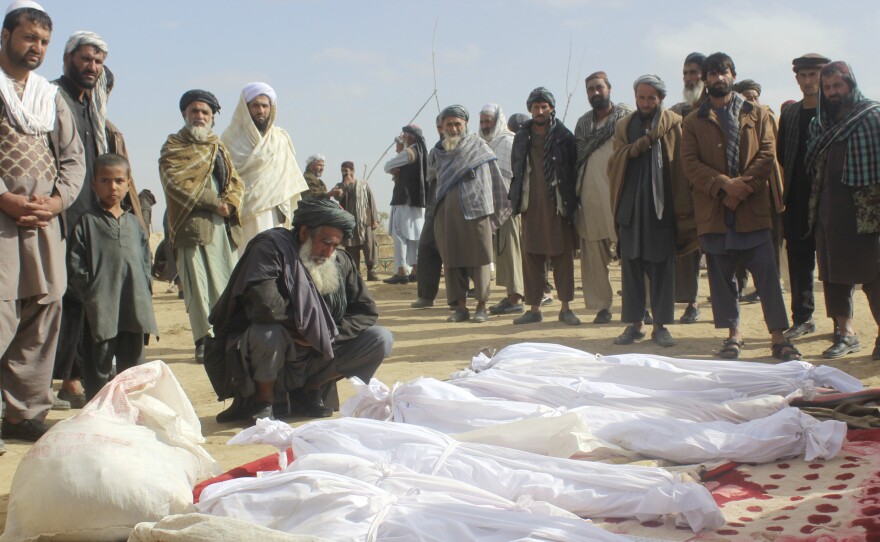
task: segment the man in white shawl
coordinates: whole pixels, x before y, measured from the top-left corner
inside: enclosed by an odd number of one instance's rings
[[[229,125],[220,138],[228,149],[232,163],[245,184],[245,194],[240,213],[242,232],[242,241],[238,248],[239,254],[243,252],[248,242],[260,232],[278,226],[290,227],[290,220],[300,198],[300,194],[308,188],[297,162],[295,150],[287,131],[275,125],[276,111],[276,91],[266,83],[254,82],[245,86]]]

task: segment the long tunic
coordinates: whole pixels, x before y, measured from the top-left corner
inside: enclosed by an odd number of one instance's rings
[[[605,239],[616,240],[610,201],[610,183],[607,171],[607,164],[613,152],[612,138],[611,137],[591,154],[588,160],[581,179],[580,198],[581,208],[577,211],[580,215],[577,220],[579,236],[589,241],[597,241]],[[610,118],[606,118],[597,123],[595,129],[602,127]]]
[[[621,257],[627,259],[638,259],[658,263],[675,256],[675,233],[673,221],[672,196],[668,180],[669,174],[668,164],[664,164],[664,180],[665,204],[662,219],[657,219],[654,201],[652,178],[651,152],[648,151],[628,160],[624,183],[622,188],[617,210],[616,217],[619,228],[619,241]],[[627,127],[627,136],[630,144],[645,135],[646,124],[639,115],[635,113]]]
[[[543,170],[545,136],[532,132],[529,153],[529,168],[528,207],[523,216],[522,224],[523,240],[523,252],[553,256],[559,255],[573,247],[573,236],[571,226],[562,216],[557,213],[549,193]]]
[[[83,302],[90,331],[95,342],[101,342],[111,339],[121,332],[148,334],[158,334],[152,303],[152,290],[150,278],[150,261],[147,236],[133,213],[125,212],[118,219],[97,205],[83,216],[74,228],[70,241],[68,265],[70,291]]]
[[[370,245],[374,242],[374,231],[371,224],[379,221],[378,212],[373,194],[366,181],[358,180],[349,184],[343,182],[338,185],[344,192],[340,200],[341,206],[355,217],[356,226],[352,233],[351,237],[343,242],[344,246],[348,247]],[[363,198],[367,201],[359,201],[359,193]]]
[[[56,113],[55,126],[52,133],[39,137],[24,134],[9,122],[4,103],[0,102],[0,195],[7,192],[24,196],[51,196],[55,191],[61,196],[63,209],[68,209],[79,194],[84,176],[83,147],[76,133],[74,120],[61,95],[55,95]],[[63,214],[50,220],[48,226],[41,228],[20,228],[12,217],[0,211],[0,252],[4,261],[0,268],[0,300],[5,301],[37,297],[42,305],[61,299],[67,287],[65,231],[62,226]],[[33,174],[34,158],[46,161],[46,169],[40,168],[37,174]]]
[[[821,199],[819,204],[816,233],[818,277],[821,281],[842,284],[864,284],[874,281],[880,271],[880,234],[858,234],[856,228],[856,211],[852,195],[853,189],[841,183],[848,141],[832,143],[828,151]]]

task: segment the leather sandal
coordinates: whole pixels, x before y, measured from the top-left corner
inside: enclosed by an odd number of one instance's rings
[[[741,339],[728,338],[723,343],[723,345],[717,354],[724,359],[738,359],[744,345],[744,343]]]
[[[790,341],[785,341],[771,345],[773,357],[782,361],[802,360],[802,355],[793,345]]]

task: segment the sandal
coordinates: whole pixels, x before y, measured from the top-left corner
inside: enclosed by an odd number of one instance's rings
[[[772,344],[772,353],[773,357],[782,361],[790,361],[802,359],[802,354],[794,347],[792,343],[788,341],[785,341],[780,343]]]
[[[728,338],[723,343],[723,345],[717,354],[724,359],[738,359],[744,345],[744,343],[741,339]]]

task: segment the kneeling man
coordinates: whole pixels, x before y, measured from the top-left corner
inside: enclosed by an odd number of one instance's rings
[[[354,218],[330,199],[305,197],[293,214],[293,231],[276,227],[257,235],[249,244],[234,271],[227,287],[212,311],[210,320],[218,332],[207,353],[205,366],[219,399],[233,398],[233,405],[216,416],[219,423],[254,418],[272,417],[273,411],[289,413],[293,401],[310,417],[329,417],[338,405],[335,382],[342,378],[356,376],[367,383],[380,364],[390,353],[393,341],[391,333],[385,328],[376,326],[377,308],[349,255],[336,247],[353,232]]]

